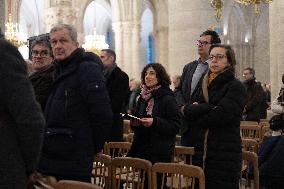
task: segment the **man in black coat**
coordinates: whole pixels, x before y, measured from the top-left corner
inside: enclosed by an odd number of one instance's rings
[[[49,41],[42,39],[37,39],[32,43],[31,47],[32,63],[34,71],[29,77],[30,81],[31,81],[34,88],[35,94],[37,100],[40,104],[42,108],[43,111],[52,85],[53,79],[53,74],[54,66],[51,64],[53,60],[52,49],[50,44]]]
[[[259,122],[261,118],[262,106],[263,99],[265,98],[265,94],[260,82],[257,82],[255,76],[255,70],[252,68],[250,68],[249,67],[244,69],[243,73],[244,81],[244,85],[246,89],[247,93],[247,95],[245,103],[245,107],[243,111],[243,120],[251,121],[255,121]]]
[[[53,27],[50,32],[50,39],[54,57],[55,68],[53,85],[45,108],[46,126],[43,148],[38,169],[40,173],[54,176],[59,180],[76,180],[90,182],[94,155],[101,151],[108,136],[112,121],[112,114],[109,97],[106,88],[102,71],[99,63],[100,61],[99,57],[94,55],[90,56],[90,53],[85,53],[84,49],[78,48],[77,35],[76,29],[72,26],[64,24],[60,24]]]
[[[216,44],[221,43],[219,36],[215,31],[207,30],[202,33],[197,41],[198,52],[199,56],[198,60],[189,63],[184,66],[179,86],[175,89],[175,95],[178,102],[179,106],[183,107],[187,102],[193,103],[191,100],[192,96],[196,93],[196,89],[201,85],[201,79],[208,69],[208,62],[207,62],[209,54],[209,50],[212,44]],[[181,144],[186,146],[188,145],[189,135],[190,130],[186,119],[183,116],[182,120],[183,120],[180,133],[182,135],[181,140]]]
[[[25,66],[25,62],[18,50],[4,39],[0,39],[0,76],[1,80],[0,91],[0,153],[0,189],[26,189],[27,185],[27,178],[34,172],[38,160],[43,138],[43,133],[45,121],[39,105],[35,99],[33,90],[31,84],[27,78],[27,67]]]
[[[115,62],[116,60],[116,55],[114,51],[109,49],[102,49],[100,57],[104,65],[104,75],[106,80],[106,84],[108,91],[110,97],[112,110],[114,114],[114,116],[110,137],[107,141],[123,141],[123,119],[121,115],[119,114],[122,112],[126,112],[126,102],[129,92],[129,79],[128,75],[119,68]]]

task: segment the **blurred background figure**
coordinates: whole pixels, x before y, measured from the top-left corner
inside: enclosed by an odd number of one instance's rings
[[[43,111],[48,98],[53,81],[53,76],[54,66],[51,64],[53,60],[53,56],[51,46],[49,41],[40,39],[36,39],[32,44],[31,47],[32,63],[34,72],[29,76],[30,81],[31,81],[34,88],[35,94],[37,100],[40,104],[42,108]]]
[[[178,87],[180,83],[181,77],[180,75],[174,75],[172,78],[173,85],[174,89],[173,90],[174,92],[178,90]]]
[[[268,107],[267,109],[271,109],[271,85],[269,84],[264,83],[263,88],[264,91],[266,95],[266,100]]]
[[[113,121],[110,136],[108,140],[109,141],[123,141],[123,119],[120,113],[125,113],[126,111],[127,99],[129,92],[129,78],[127,74],[122,70],[120,69],[116,63],[116,54],[113,50],[109,49],[103,49],[101,52],[100,57],[104,67],[103,73],[106,80],[106,85],[111,102],[111,106],[113,113]]]
[[[27,78],[27,69],[23,58],[15,47],[3,39],[0,39],[0,74],[1,78],[0,93],[1,104],[0,109],[0,142],[1,146],[0,151],[0,189],[11,189],[13,188],[22,189],[27,189],[27,180],[35,170],[43,140],[43,133],[45,121],[38,103],[36,102],[31,84]]]
[[[135,79],[136,78],[134,78],[130,80],[129,85],[130,92],[129,96],[127,109],[127,113],[132,114],[134,113],[136,105],[137,98],[141,91],[140,88],[140,81]]]
[[[259,122],[261,118],[261,112],[262,114],[264,108],[263,107],[264,102],[266,103],[265,97],[264,90],[263,90],[260,82],[256,81],[255,74],[255,70],[252,68],[248,67],[243,70],[243,75],[244,81],[243,83],[246,89],[247,93],[247,97],[245,103],[245,107],[243,111],[243,120],[250,121],[255,121]]]

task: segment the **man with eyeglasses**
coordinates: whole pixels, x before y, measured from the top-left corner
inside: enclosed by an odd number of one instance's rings
[[[40,104],[42,108],[43,111],[52,85],[53,80],[52,76],[54,68],[52,64],[53,58],[51,46],[49,42],[50,41],[48,41],[44,39],[36,39],[32,44],[31,46],[32,64],[34,71],[29,77],[30,80],[34,88],[36,99]]]
[[[180,84],[175,93],[177,101],[181,107],[181,111],[183,115],[184,104],[189,103],[187,102],[193,103],[190,98],[195,94],[196,90],[201,84],[201,79],[208,69],[208,62],[207,64],[209,54],[209,50],[212,44],[217,44],[221,43],[219,36],[215,31],[207,30],[202,33],[197,41],[197,47],[199,58],[189,63],[183,68],[183,72],[181,78]],[[181,144],[185,146],[189,146],[189,137],[190,127],[187,123],[185,118],[183,118],[183,122],[181,128],[180,135],[181,133]]]

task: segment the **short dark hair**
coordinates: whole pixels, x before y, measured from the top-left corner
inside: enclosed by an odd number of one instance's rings
[[[31,51],[36,45],[40,45],[45,47],[48,48],[50,55],[51,56],[53,57],[52,49],[51,45],[49,41],[45,39],[38,38],[34,40],[31,45]]]
[[[158,80],[158,84],[162,86],[163,87],[169,87],[170,83],[171,85],[171,81],[170,77],[163,66],[159,63],[151,63],[147,65],[143,68],[143,70],[141,74],[141,78],[142,84],[145,84],[145,77],[147,69],[151,67],[155,70],[157,79]]]
[[[247,70],[251,72],[250,73],[254,76],[255,76],[255,70],[253,68],[249,67],[248,67],[243,70]]]
[[[116,62],[116,55],[115,51],[114,51],[110,49],[103,49],[100,51],[105,52],[109,55],[107,56],[113,56],[114,57],[114,61],[112,62]]]
[[[231,47],[230,45],[220,44],[213,44],[210,48],[209,53],[211,52],[213,48],[217,48],[218,47],[222,48],[226,50],[226,55],[228,62],[230,65],[229,70],[231,70],[234,74],[235,72],[236,60],[234,51]]]
[[[220,38],[217,32],[216,32],[212,30],[207,30],[203,32],[200,36],[200,37],[203,36],[210,35],[211,37],[211,44],[220,44],[221,42]]]

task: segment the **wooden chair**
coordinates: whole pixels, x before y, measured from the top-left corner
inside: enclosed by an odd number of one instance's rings
[[[104,189],[100,187],[99,186],[88,183],[77,181],[66,180],[62,180],[57,183],[56,184],[54,188],[55,189]]]
[[[241,127],[243,125],[259,125],[258,122],[254,121],[241,121],[240,123]]]
[[[176,139],[175,144],[176,146],[180,146],[181,144],[181,136],[180,135],[176,135]]]
[[[174,156],[173,161],[175,163],[186,164],[184,163],[191,164],[192,164],[192,157],[194,154],[194,147],[177,146],[175,146]]]
[[[129,134],[131,131],[130,124],[130,120],[128,120],[124,119],[123,122],[123,133],[125,134]]]
[[[134,133],[131,133],[127,134],[126,138],[126,142],[128,142],[132,143],[133,141]]]
[[[149,189],[151,188],[151,169],[152,165],[150,161],[142,159],[137,158],[125,157],[117,157],[112,160],[112,189],[119,189],[123,188],[128,189],[128,188],[135,189],[144,189],[144,185],[147,185]]]
[[[163,189],[165,181],[166,177],[169,183],[170,180],[170,185],[167,184],[169,188],[178,188],[176,189],[187,188],[194,189],[195,187],[195,179],[198,178],[199,182],[199,189],[205,189],[205,176],[203,170],[199,167],[191,165],[172,163],[157,163],[152,166],[152,189]],[[162,174],[162,182],[161,186],[157,186],[157,174]]]
[[[242,138],[242,149],[245,151],[249,151],[253,152],[258,153],[259,145],[259,144],[256,140],[252,139],[248,139]]]
[[[103,154],[97,154],[94,158],[92,174],[93,183],[103,188],[107,189],[111,188],[111,158],[109,155]]]
[[[242,177],[240,181],[240,189],[249,188],[251,188],[251,178],[248,170],[252,168],[253,166],[253,188],[255,189],[259,189],[259,176],[258,159],[257,154],[253,152],[246,151],[242,151],[242,173]]]
[[[272,131],[269,126],[263,126],[261,129],[261,140],[262,142],[264,138],[272,135]]]
[[[106,151],[105,154],[110,155],[112,158],[117,157],[125,157],[130,149],[132,144],[129,142],[108,142],[107,144],[106,142],[105,151]]]
[[[261,127],[258,125],[242,125],[240,126],[241,134],[242,138],[249,139],[254,139],[259,142],[261,141]]]

